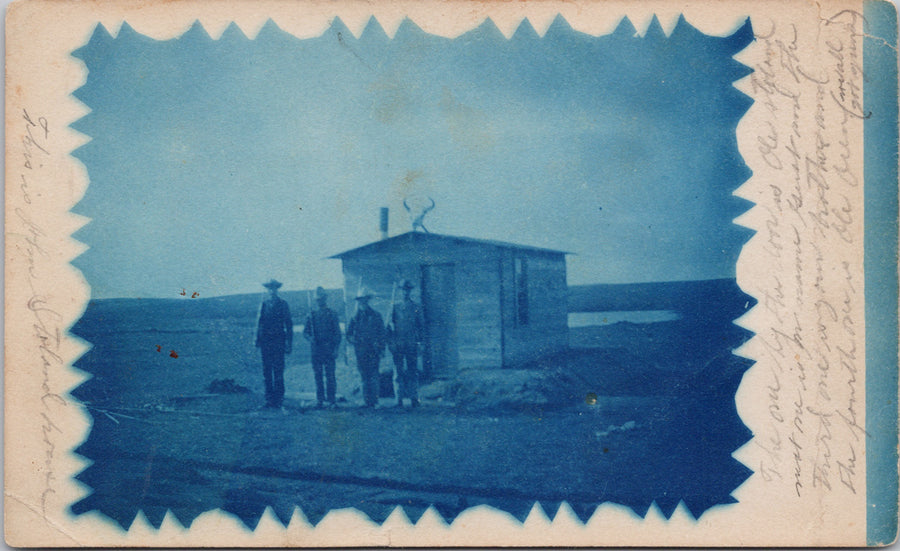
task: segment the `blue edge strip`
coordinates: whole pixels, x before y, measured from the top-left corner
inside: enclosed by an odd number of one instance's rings
[[[867,543],[871,546],[888,545],[896,539],[898,524],[898,339],[897,310],[898,289],[897,262],[898,240],[898,185],[897,14],[893,3],[882,0],[866,0],[863,5],[864,25],[863,66],[866,79],[863,88],[865,112],[872,115],[864,122],[865,280],[866,365],[866,424],[868,433],[866,458],[867,478]]]

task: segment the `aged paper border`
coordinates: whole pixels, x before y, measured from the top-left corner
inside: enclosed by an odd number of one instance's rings
[[[854,425],[865,426],[865,328],[862,187],[835,183],[825,191],[804,184],[794,189],[785,142],[796,129],[794,149],[804,157],[816,154],[816,138],[840,146],[853,178],[863,181],[863,123],[815,99],[819,91],[827,101],[840,72],[849,95],[854,63],[862,67],[863,38],[853,13],[864,9],[859,1],[610,2],[362,2],[286,1],[174,2],[29,0],[11,5],[7,17],[7,61],[5,506],[7,543],[18,546],[301,546],[714,545],[865,545],[867,541],[866,446]],[[605,503],[584,526],[564,507],[552,521],[536,508],[522,525],[503,513],[481,507],[463,512],[450,527],[429,510],[414,527],[398,510],[379,526],[348,510],[335,511],[313,529],[298,513],[286,529],[267,511],[254,533],[233,518],[213,511],[202,515],[187,530],[169,516],[157,531],[139,516],[127,534],[95,513],[72,518],[66,508],[87,492],[70,478],[87,465],[69,452],[83,440],[90,419],[66,393],[83,381],[83,375],[67,367],[88,347],[64,332],[80,315],[90,295],[88,283],[67,263],[86,249],[68,236],[87,221],[68,212],[84,193],[88,180],[86,170],[67,153],[88,139],[67,127],[89,111],[69,94],[84,83],[85,68],[68,53],[84,44],[98,21],[115,34],[124,19],[138,32],[159,39],[178,37],[197,19],[215,39],[232,20],[252,39],[268,18],[298,37],[318,36],[337,15],[357,34],[373,14],[390,35],[407,15],[427,32],[454,37],[491,17],[507,37],[526,15],[541,34],[558,12],[578,31],[606,35],[626,14],[642,35],[654,13],[668,34],[680,14],[706,34],[725,36],[751,16],[758,40],[735,58],[757,71],[735,85],[756,100],[738,127],[740,151],[755,174],[736,194],[758,204],[737,222],[759,231],[745,247],[738,263],[738,283],[761,303],[738,322],[759,334],[739,352],[759,362],[747,373],[736,397],[740,414],[756,437],[734,455],[756,473],[733,493],[739,504],[714,507],[695,522],[681,505],[668,521],[653,507],[643,520],[623,507]],[[834,365],[828,402],[856,421],[833,426],[828,448],[834,452],[826,482],[813,485],[809,470],[823,464],[806,456],[811,446],[823,454],[822,416],[803,408],[815,396],[817,358]],[[792,261],[790,231],[808,215],[790,211],[790,193],[810,205],[825,192],[830,206],[847,207],[840,231],[826,228],[819,239],[802,245],[802,267]],[[41,117],[48,124],[46,159],[35,156]],[[806,73],[789,91],[784,73],[800,68]],[[803,97],[795,130],[791,113],[792,93]],[[838,462],[851,471],[852,493],[840,481]],[[802,425],[818,431],[797,432],[793,409],[799,399]],[[815,78],[831,71],[834,75],[825,91],[817,90]],[[827,127],[818,129],[814,112],[819,103],[830,107],[822,113]],[[813,346],[824,331],[833,347],[829,352]],[[837,39],[846,50],[840,69],[833,54]],[[853,372],[839,367],[853,346]],[[807,262],[812,246],[821,254],[822,263]],[[838,334],[846,325],[848,315],[854,334]]]

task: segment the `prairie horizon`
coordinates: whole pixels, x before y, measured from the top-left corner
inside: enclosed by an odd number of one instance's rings
[[[688,298],[678,299],[703,291],[715,292],[718,287],[728,282],[733,282],[735,278],[716,278],[710,279],[662,281],[625,283],[592,283],[568,285],[570,312],[593,312],[607,310],[645,310],[666,309],[674,305],[688,302]],[[174,289],[172,297],[130,297],[126,296],[91,298],[89,302],[108,302],[132,300],[153,301],[201,302],[213,300],[225,303],[241,303],[251,297],[259,299],[267,294],[264,288],[257,293],[229,293],[218,295],[205,296],[198,290],[196,298],[191,296],[194,290],[183,289]],[[292,303],[302,304],[308,297],[311,302],[317,285],[306,289],[282,288],[278,294]],[[334,304],[338,299],[345,300],[342,288],[325,288],[330,304]],[[378,300],[389,300],[389,297],[377,297]]]

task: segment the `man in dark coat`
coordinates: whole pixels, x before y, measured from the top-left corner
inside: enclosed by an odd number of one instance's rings
[[[311,358],[316,384],[317,407],[321,408],[326,397],[331,408],[335,405],[336,397],[335,360],[341,340],[341,332],[338,318],[335,312],[327,306],[327,298],[325,290],[319,286],[316,290],[316,300],[318,308],[310,313],[305,322],[303,335],[311,344]]]
[[[284,383],[285,355],[290,354],[292,349],[293,327],[289,307],[286,301],[278,297],[277,291],[283,284],[273,279],[263,285],[268,291],[268,295],[261,305],[260,310],[255,345],[261,350],[265,388],[266,408],[281,409],[285,392]]]
[[[403,295],[402,302],[393,306],[388,327],[388,339],[395,365],[398,390],[397,394],[398,398],[397,406],[402,407],[404,398],[410,399],[411,407],[418,407],[418,378],[417,359],[420,347],[424,339],[424,323],[421,307],[411,299],[411,292],[415,285],[407,279],[403,279],[399,285]]]
[[[361,289],[356,299],[358,303],[357,312],[348,325],[346,336],[349,342],[354,345],[355,354],[357,359],[357,367],[361,375],[365,407],[376,407],[378,402],[379,362],[385,348],[386,338],[384,322],[380,314],[370,307],[369,301],[375,295],[367,290]]]

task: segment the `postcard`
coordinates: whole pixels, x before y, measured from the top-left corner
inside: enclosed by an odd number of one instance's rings
[[[33,547],[662,546],[881,546],[897,538],[898,327],[897,322],[897,20],[894,5],[881,0],[767,1],[523,1],[114,0],[106,2],[21,0],[10,5],[6,17],[5,536],[8,545]]]

